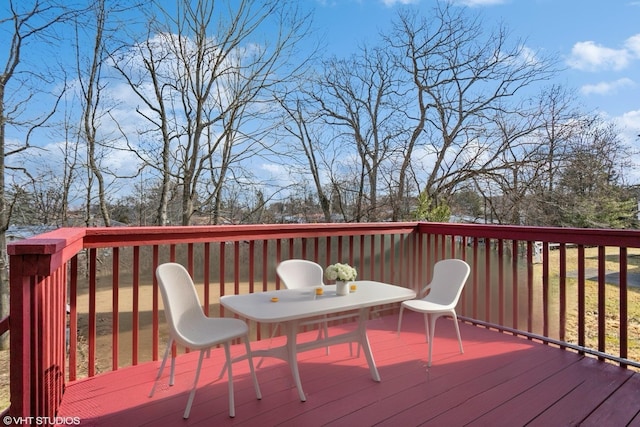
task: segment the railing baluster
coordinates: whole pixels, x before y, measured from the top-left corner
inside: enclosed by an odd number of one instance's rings
[[[289,247],[288,251],[289,249],[288,258],[286,259],[291,259],[296,257],[295,254],[295,240],[297,239],[292,238],[290,239],[288,239]]]
[[[70,267],[71,268],[69,294],[69,305],[70,311],[68,315],[69,319],[69,369],[69,381],[74,381],[77,377],[77,346],[78,340],[77,333],[78,329],[77,312],[77,295],[78,289],[77,284],[78,274],[78,256],[76,255],[71,258]]]
[[[155,272],[160,263],[159,260],[159,249],[158,245],[153,245],[152,250],[152,273],[151,271],[152,279],[152,342],[152,360],[157,361],[159,357],[158,355],[159,351],[159,308],[159,292],[158,283]]]
[[[96,266],[97,260],[97,249],[93,248],[89,250],[89,293],[88,322],[88,372],[88,376],[91,377],[95,375],[96,341],[96,290],[97,270]]]
[[[479,258],[478,249],[479,243],[477,237],[473,237],[473,268],[472,272],[473,280],[473,318],[479,318],[479,306],[480,302],[479,297]]]
[[[188,243],[187,246],[187,269],[192,276],[193,278],[194,272],[194,244],[192,243]]]
[[[359,244],[359,258],[360,264],[358,270],[361,274],[361,278],[364,279],[364,252],[365,254],[364,247],[365,236],[360,234]]]
[[[250,240],[249,243],[249,260],[248,258],[249,265],[248,267],[249,269],[248,273],[249,293],[254,293],[255,289],[254,284],[255,286],[255,240]]]
[[[140,246],[134,246],[133,249],[132,283],[132,355],[131,353],[132,363],[134,366],[138,364],[139,346],[139,328],[140,324],[139,313],[140,297],[139,299],[140,277]]]
[[[267,291],[268,287],[268,267],[269,269],[268,262],[268,240],[263,240],[262,263],[263,270],[262,271],[262,291]]]
[[[385,262],[386,264],[385,255],[385,235],[383,233],[380,237],[379,262],[378,260],[379,268],[379,277],[376,279],[380,281],[385,281]],[[375,262],[375,259],[373,259],[369,262]]]
[[[533,264],[534,246],[534,242],[528,241],[527,244],[527,312],[527,331],[531,334],[533,331],[533,298],[534,276]]]
[[[544,241],[543,246],[543,263],[542,286],[542,310],[543,314],[542,316],[543,330],[542,334],[547,337],[549,333],[549,309],[548,305],[549,301],[549,243]]]
[[[389,265],[389,282],[396,284],[400,283],[396,276],[396,234],[390,234],[390,242]]]
[[[619,278],[619,315],[620,319],[619,334],[620,346],[619,351],[620,357],[626,359],[628,356],[628,341],[629,337],[628,330],[628,276],[627,272],[628,264],[628,252],[626,247],[621,247],[619,250],[619,261],[620,265]],[[624,363],[620,365],[627,368],[627,364]]]
[[[505,313],[505,304],[504,275],[504,243],[502,239],[497,239],[498,251],[498,290],[499,324],[504,325]]]
[[[369,277],[372,281],[376,279],[375,272],[375,236],[373,235],[368,235],[369,247]]]
[[[405,257],[405,246],[408,242],[404,234],[401,234],[399,244],[399,259],[398,263],[399,267],[399,272],[398,283],[403,286],[408,286],[412,287],[411,278],[408,274],[404,273],[409,271],[409,257]]]
[[[491,240],[487,238],[484,239],[485,259],[485,284],[491,283],[491,250],[490,252],[491,244]],[[484,317],[487,321],[491,322],[492,314],[491,310],[492,304],[492,287],[485,287],[485,304]]]
[[[600,245],[598,248],[598,311],[597,315],[598,317],[597,321],[598,325],[598,349],[601,353],[606,351],[606,322],[607,315],[606,300],[606,284],[605,280],[606,270],[606,255],[605,246]],[[605,358],[599,357],[600,361]]]
[[[235,240],[234,245],[234,294],[240,294],[240,242]]]
[[[519,257],[519,241],[515,240],[511,240],[512,250],[512,260],[511,264],[512,268],[512,326],[515,330],[519,328],[519,271],[518,267]]]
[[[220,262],[219,269],[219,293],[220,297],[226,295],[225,286],[225,276],[226,256],[225,252],[226,246],[226,242],[222,240],[219,244],[219,258]],[[219,310],[218,317],[224,317],[224,308],[219,304]]]
[[[586,296],[585,281],[585,250],[584,245],[579,245],[578,248],[578,321],[578,344],[581,348],[585,346],[586,338],[585,307]],[[579,354],[584,354],[584,352],[580,350]]]
[[[566,266],[567,260],[566,247],[566,243],[561,243],[558,250],[560,251],[559,268],[559,320],[558,324],[559,332],[558,339],[565,342],[566,336],[567,306],[566,287],[566,273],[567,275]]]
[[[423,282],[419,286],[425,286],[431,279],[431,271],[430,267],[431,263],[437,261],[431,257],[435,258],[435,254],[437,254],[437,250],[432,247],[432,242],[435,238],[428,234],[426,237],[426,260],[421,264],[419,268],[421,273],[425,272],[423,273],[427,276],[422,278]],[[421,241],[423,240],[421,237]],[[421,266],[424,265],[424,267]]]
[[[119,335],[119,289],[120,285],[119,280],[119,258],[120,252],[118,247],[113,248],[112,271],[112,337],[111,341],[112,351],[112,370],[118,370],[118,353],[119,349],[118,345],[119,341],[118,339]]]
[[[210,242],[205,242],[203,245],[203,287],[204,305],[203,309],[206,316],[210,315],[211,296],[210,295]]]
[[[43,332],[51,330],[48,322],[48,318],[50,310],[47,303],[47,296],[46,291],[51,281],[51,277],[47,277],[38,285],[37,302],[38,323],[37,344],[38,351],[37,364],[37,384],[39,389],[41,386],[44,391],[48,386],[46,377],[47,371],[47,352],[50,347],[49,338],[49,334]],[[48,406],[48,399],[52,397],[49,395],[41,394],[36,405],[41,413],[49,415]]]
[[[277,238],[276,243],[276,263],[275,261],[276,267],[282,260],[283,262],[282,253],[282,240]],[[275,278],[276,284],[276,289],[280,289],[281,288],[281,284],[279,276],[276,274]]]
[[[331,260],[331,248],[332,240],[330,236],[326,236],[325,239],[325,246],[326,244],[325,251],[325,260],[324,265],[328,265],[332,263]],[[338,258],[338,262],[343,262],[343,261],[339,256]]]

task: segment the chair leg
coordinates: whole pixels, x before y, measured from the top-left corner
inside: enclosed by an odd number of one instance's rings
[[[253,379],[255,392],[256,392],[256,396],[259,401],[262,397],[261,392],[255,371],[252,353],[249,341],[249,337],[247,334],[244,338],[247,356],[251,374]]]
[[[432,352],[433,344],[435,333],[435,326],[437,319],[438,315],[425,314],[425,320],[425,321],[429,323],[430,328],[428,334],[428,367],[431,367],[432,361]],[[427,315],[431,319],[426,319]]]
[[[232,368],[232,364],[230,352],[230,346],[228,341],[223,344],[225,352],[226,362],[227,367],[228,385],[229,412],[229,417],[235,417],[234,392],[233,381]]]
[[[457,334],[459,344],[460,352],[460,353],[464,353],[462,344],[460,332],[457,317],[455,310],[454,312],[453,310],[452,315],[454,322],[455,327]]]
[[[429,327],[430,321],[429,319],[430,315],[429,313],[424,313],[425,332],[426,338],[426,342],[431,342],[431,339],[432,335],[430,335],[430,331]]]
[[[401,305],[399,315],[397,331],[397,335],[400,335],[402,320],[403,313],[404,309],[404,307],[405,306]]]
[[[190,393],[183,417],[185,419],[189,418],[190,411],[195,395],[198,381],[204,356],[206,351],[206,349],[200,351],[199,359],[191,392]]]
[[[175,372],[175,358],[172,353],[171,358],[170,373],[169,384],[171,386],[175,385],[174,384]]]
[[[164,369],[168,355],[172,345],[173,341],[172,339],[169,339],[164,354],[163,359],[160,366],[155,380],[151,390],[149,394],[149,398],[153,396],[159,379],[160,379]],[[172,382],[170,382],[170,385],[172,385]]]

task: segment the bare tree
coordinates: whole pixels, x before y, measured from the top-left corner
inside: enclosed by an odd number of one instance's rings
[[[311,176],[325,222],[332,222],[330,198],[326,193],[322,177],[322,157],[328,147],[323,143],[321,134],[316,132],[318,116],[306,111],[304,107],[307,102],[302,99],[296,98],[291,101],[284,99],[278,99],[284,112],[283,128],[287,136],[291,137],[295,142],[289,146],[292,152],[302,149],[304,159],[300,161],[297,156],[287,154],[287,161],[294,167],[299,164],[300,176]]]
[[[166,209],[170,182],[177,179],[183,188],[182,224],[188,225],[200,206],[208,205],[219,208],[223,185],[232,173],[242,174],[240,170],[232,170],[232,166],[257,154],[263,143],[264,124],[256,121],[257,111],[268,112],[268,107],[261,105],[270,98],[270,92],[297,71],[288,67],[292,50],[305,34],[307,17],[299,15],[296,2],[285,0],[270,2],[244,0],[223,5],[211,0],[196,2],[180,0],[175,10],[162,9],[159,2],[155,3],[162,19],[149,15],[149,28],[144,40],[131,46],[129,51],[114,55],[114,63],[145,107],[137,110],[148,126],[143,136],[149,139],[133,149],[148,167],[157,170],[163,185],[156,223],[167,224]],[[260,35],[264,26],[274,26],[280,30],[276,39],[260,40]],[[160,140],[159,144],[150,144],[152,139]]]
[[[353,174],[356,178],[356,189],[351,181],[348,186],[356,191],[355,205],[352,220],[357,221],[375,221],[388,217],[379,211],[379,192],[382,181],[380,175],[383,162],[404,151],[401,122],[401,112],[406,106],[402,98],[398,96],[399,81],[389,54],[385,49],[362,47],[360,54],[344,60],[334,58],[324,62],[324,72],[308,95],[315,100],[326,125],[334,128],[337,135],[334,140],[334,144],[354,149],[355,159],[349,156],[341,165],[353,167]],[[333,187],[345,198],[347,189],[341,189],[339,185]],[[398,181],[404,180],[401,176]]]
[[[496,150],[497,156],[491,159],[493,163],[484,164],[479,174],[471,178],[476,190],[483,197],[486,208],[485,218],[501,223],[512,224],[522,224],[531,212],[526,212],[526,202],[533,189],[539,185],[545,174],[546,164],[540,161],[541,153],[544,149],[544,143],[537,138],[545,126],[543,109],[549,107],[541,103],[532,106],[530,102],[523,102],[515,111],[508,114],[499,113],[494,116],[491,128],[496,134],[486,136],[501,140],[499,145],[502,149]]]
[[[86,13],[75,22],[75,63],[77,94],[79,99],[80,115],[77,134],[78,147],[86,147],[86,171],[85,224],[92,225],[94,212],[93,202],[97,199],[97,206],[102,222],[106,227],[111,225],[109,206],[109,192],[113,190],[118,178],[124,178],[119,171],[112,171],[105,162],[119,147],[113,144],[120,138],[118,134],[109,130],[119,125],[111,126],[110,122],[114,121],[112,110],[118,105],[108,96],[111,89],[103,73],[108,64],[110,45],[115,43],[115,37],[126,25],[124,14],[138,7],[137,2],[114,0],[98,0],[91,3]]]
[[[61,96],[60,91],[51,98],[51,94],[43,95],[50,86],[53,77],[44,69],[40,69],[36,72],[24,68],[24,58],[37,43],[42,43],[41,48],[54,40],[56,25],[70,18],[74,11],[53,0],[36,0],[29,2],[13,0],[5,0],[0,6],[3,10],[0,26],[4,34],[8,35],[1,47],[5,52],[1,56],[6,59],[0,72],[0,287],[0,318],[8,313],[8,287],[6,245],[6,231],[9,226],[13,205],[6,191],[7,183],[7,171],[14,169],[6,160],[23,152],[31,148],[31,139],[35,131],[44,126],[55,111]],[[27,108],[39,95],[48,96],[51,103],[49,107],[43,105],[40,109]],[[7,140],[7,130],[9,126],[22,136],[20,143],[10,144]]]
[[[110,226],[111,222],[106,199],[106,185],[104,176],[100,167],[97,153],[98,147],[98,133],[101,92],[101,72],[104,61],[104,33],[107,19],[106,0],[96,0],[91,9],[92,21],[95,22],[92,48],[90,52],[86,71],[81,61],[82,56],[80,50],[83,44],[79,41],[85,39],[85,34],[79,35],[79,25],[76,26],[77,71],[82,100],[82,125],[79,133],[87,148],[87,159],[88,175],[85,222],[89,225],[92,214],[92,181],[96,180],[98,187],[98,205],[105,226]],[[86,23],[82,25],[83,29]]]
[[[523,92],[526,87],[550,77],[554,72],[553,61],[538,56],[527,49],[521,41],[509,44],[509,34],[503,26],[487,34],[478,17],[469,15],[466,9],[452,6],[449,2],[437,4],[430,17],[420,17],[411,10],[401,12],[390,35],[386,38],[389,48],[399,51],[397,66],[403,70],[412,86],[404,96],[414,99],[406,115],[412,124],[405,160],[408,164],[416,149],[420,149],[425,159],[426,177],[420,189],[436,204],[447,197],[460,184],[494,166],[494,162],[509,146],[503,138],[492,138],[499,134],[492,129],[495,116],[513,114],[518,106],[508,103],[519,92]]]

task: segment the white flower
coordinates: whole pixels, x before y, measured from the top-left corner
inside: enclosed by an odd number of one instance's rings
[[[357,272],[355,268],[350,266],[347,264],[335,263],[337,264],[329,265],[325,270],[325,278],[329,280],[348,281],[355,280],[357,276]]]

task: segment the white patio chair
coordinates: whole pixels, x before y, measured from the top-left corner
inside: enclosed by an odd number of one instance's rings
[[[276,272],[286,289],[303,289],[307,288],[313,290],[318,287],[325,285],[323,280],[324,272],[322,267],[318,264],[312,261],[301,259],[291,259],[280,262],[276,268]],[[324,321],[318,331],[318,335],[317,340],[323,337],[328,338],[328,330],[327,323]],[[279,325],[275,326],[271,339],[275,334]],[[329,347],[327,345],[327,355],[329,351]],[[313,321],[308,324],[318,323]]]
[[[308,288],[313,289],[320,286],[324,286],[323,276],[324,272],[322,267],[318,264],[312,261],[301,259],[289,259],[279,263],[275,270],[287,289],[293,289]]]
[[[277,266],[276,271],[282,281],[287,289],[293,289],[308,288],[313,289],[319,286],[324,286],[324,269],[318,264],[311,261],[300,259],[292,259],[283,261]],[[321,328],[319,328],[317,339],[321,339],[324,332],[324,338],[328,338],[328,329],[327,322],[323,322]],[[353,351],[351,343],[349,343],[350,349],[350,354],[353,355]],[[330,354],[328,345],[326,348],[326,354]],[[357,356],[359,357],[360,348],[358,345],[358,352]],[[312,321],[307,323],[316,323]],[[276,330],[274,328],[274,335]]]
[[[169,338],[161,365],[149,396],[153,396],[156,386],[165,366],[169,353],[174,342],[190,349],[200,350],[198,362],[194,380],[183,417],[187,420],[193,402],[205,352],[217,345],[222,344],[225,351],[228,380],[229,408],[229,417],[235,417],[234,395],[232,371],[232,362],[230,354],[230,344],[232,340],[239,338],[244,339],[247,357],[257,398],[261,400],[261,393],[255,373],[249,341],[247,324],[243,320],[232,318],[212,318],[205,315],[199,301],[197,293],[191,277],[187,270],[181,265],[176,263],[164,263],[155,270],[162,296],[166,320],[169,328]],[[169,385],[174,384],[175,359],[172,355]]]
[[[465,261],[457,259],[446,259],[437,262],[434,267],[432,281],[423,289],[419,295],[427,295],[420,299],[410,300],[402,302],[399,317],[397,334],[400,334],[403,312],[404,308],[414,311],[424,313],[426,338],[428,343],[428,366],[431,367],[433,342],[436,322],[439,317],[449,315],[453,318],[459,344],[460,352],[464,353],[455,309],[463,288],[470,273],[470,267]]]

